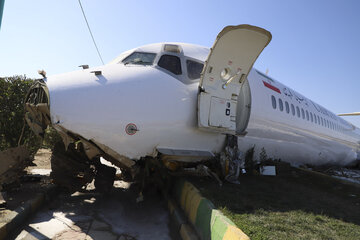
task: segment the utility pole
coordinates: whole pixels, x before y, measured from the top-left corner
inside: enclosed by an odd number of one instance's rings
[[[1,25],[3,12],[4,4],[5,0],[0,0],[0,28],[1,30]]]

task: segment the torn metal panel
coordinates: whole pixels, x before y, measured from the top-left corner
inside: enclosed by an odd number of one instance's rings
[[[71,132],[67,130],[59,125],[52,125],[58,132],[62,138],[62,139],[66,148],[70,143],[79,143],[81,142],[84,148],[85,153],[89,159],[91,159],[97,156],[102,156],[115,165],[121,168],[131,168],[136,162],[128,158],[119,154],[107,146],[103,144],[94,141],[90,139],[86,139],[81,136]]]
[[[58,132],[62,139],[65,146],[66,151],[67,150],[70,143],[72,143],[76,141],[77,140],[69,136],[68,131],[62,127],[58,125],[53,125],[53,128]]]
[[[134,166],[136,162],[130,159],[125,156],[121,155],[110,148],[100,143],[96,142],[95,144],[109,156],[110,156],[110,160],[109,158],[104,157],[115,165],[121,168],[123,167],[130,168]],[[115,159],[118,161],[113,161],[111,158]]]

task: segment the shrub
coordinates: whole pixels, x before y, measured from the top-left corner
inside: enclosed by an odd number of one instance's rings
[[[42,140],[33,133],[24,120],[24,100],[27,92],[33,83],[34,79],[28,79],[23,75],[10,77],[0,78],[0,151],[9,148],[18,146],[19,139],[23,130],[23,134],[21,144],[25,144],[33,154],[41,145]]]

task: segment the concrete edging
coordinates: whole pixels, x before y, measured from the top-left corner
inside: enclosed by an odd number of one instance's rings
[[[39,193],[33,198],[27,201],[22,205],[18,207],[13,211],[5,210],[6,211],[2,217],[5,218],[0,220],[0,240],[4,240],[5,239],[16,230],[20,228],[23,223],[33,214],[39,209],[41,208],[44,203],[48,200],[49,196],[54,194],[56,187],[51,187],[44,193]]]
[[[184,219],[175,220],[180,224],[180,230],[182,228],[185,233],[190,227],[190,232],[188,235],[193,235],[191,229],[195,229],[197,234],[200,239],[205,240],[209,239],[216,240],[224,239],[229,240],[249,240],[250,238],[244,233],[229,219],[216,209],[211,201],[202,196],[199,190],[189,182],[184,180],[175,180],[171,194],[180,207],[188,220],[191,224],[191,227],[186,224]],[[168,205],[170,214],[172,217],[180,214],[176,210],[176,205],[168,199]],[[180,232],[182,239],[197,239],[195,238],[183,237],[184,234]]]
[[[170,226],[172,230],[173,231],[181,237],[181,239],[186,240],[198,240],[198,237],[196,233],[192,226],[189,225],[183,212],[171,198],[167,197],[169,213],[170,213]]]

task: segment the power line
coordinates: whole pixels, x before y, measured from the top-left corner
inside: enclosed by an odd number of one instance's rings
[[[90,27],[88,22],[83,8],[80,0],[78,0],[79,4],[83,14],[85,20],[89,31],[92,38],[93,42],[95,46],[99,57],[103,65],[104,63],[104,62],[98,48],[93,35]]]

